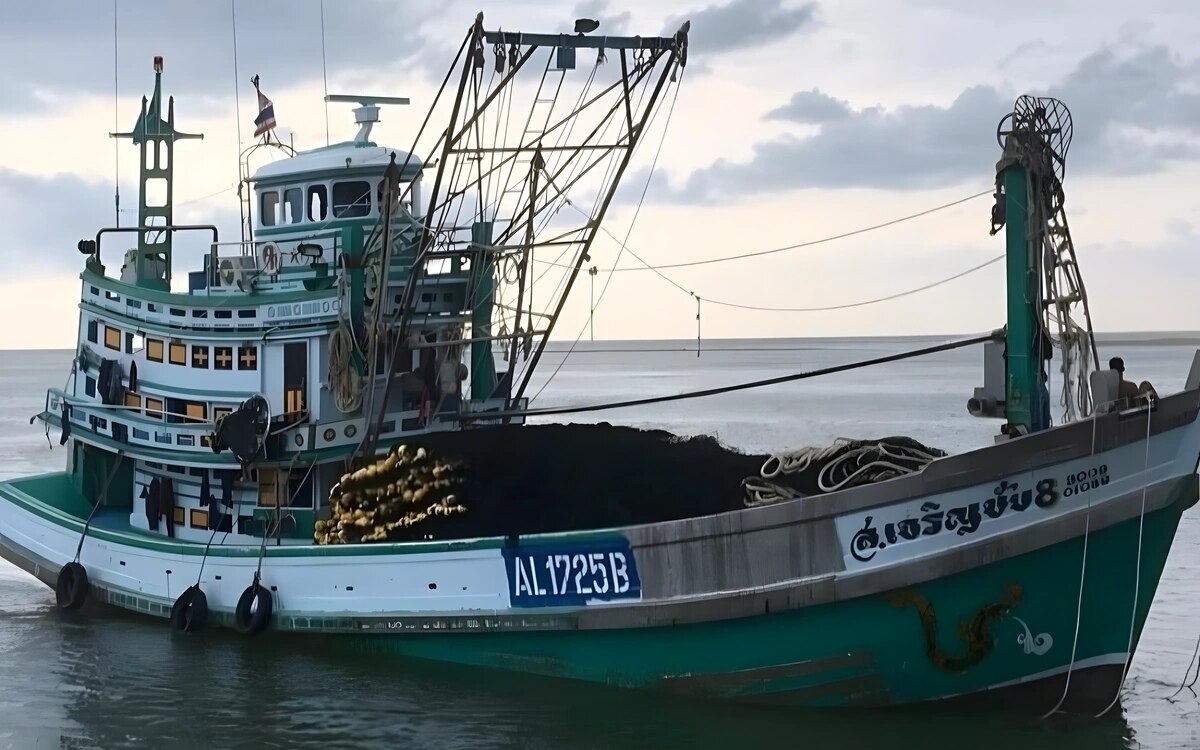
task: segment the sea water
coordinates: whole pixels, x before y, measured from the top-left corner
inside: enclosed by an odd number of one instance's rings
[[[742,706],[444,665],[328,654],[310,641],[212,631],[196,637],[173,634],[164,622],[111,610],[82,615],[55,610],[53,593],[24,573],[0,561],[0,747],[114,748],[119,747],[689,748],[795,747],[801,748],[1005,748],[1071,750],[1119,748],[1200,748],[1200,699],[1186,688],[1176,696],[1200,632],[1200,507],[1185,514],[1117,709],[1102,719],[1013,717],[1000,712],[962,712],[935,705],[880,711],[818,711]],[[607,422],[665,429],[681,434],[715,434],[728,445],[756,453],[824,444],[839,437],[907,436],[955,453],[991,443],[1000,423],[968,416],[965,401],[982,381],[982,353],[972,348],[722,396],[545,419],[541,421]],[[528,392],[540,407],[601,403],[715,387],[867,359],[952,340],[946,339],[815,339],[703,341],[699,357],[694,342],[584,342],[567,357],[568,344],[558,343],[545,355]],[[63,386],[71,351],[0,352],[0,479],[62,469],[66,453],[28,418],[42,409],[46,387]],[[1127,335],[1101,338],[1101,357],[1123,356],[1130,380],[1149,380],[1164,394],[1181,388],[1200,338]]]

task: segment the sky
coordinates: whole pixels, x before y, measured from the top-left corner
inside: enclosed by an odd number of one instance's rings
[[[1194,53],[1200,10],[1184,0],[972,3],[947,0],[710,0],[463,3],[443,0],[435,13],[414,0],[326,0],[324,12],[328,91],[411,97],[407,108],[386,108],[372,140],[405,149],[468,27],[481,9],[488,29],[566,32],[578,16],[601,20],[599,33],[657,35],[691,21],[689,61],[651,173],[652,149],[640,149],[605,225],[649,264],[668,265],[799,244],[896,219],[992,189],[997,158],[996,126],[1022,93],[1059,97],[1072,111],[1075,135],[1066,162],[1066,208],[1097,331],[1200,330],[1196,171],[1200,163],[1200,59]],[[123,226],[136,220],[136,148],[107,134],[132,127],[142,95],[151,93],[153,55],[165,57],[164,90],[175,97],[177,128],[205,136],[176,146],[176,223],[217,223],[225,237],[237,235],[237,144],[250,142],[256,108],[250,77],[257,74],[274,103],[279,135],[301,148],[317,147],[335,141],[354,136],[350,105],[323,105],[321,0],[6,2],[0,49],[0,220],[5,228],[0,286],[0,349],[73,347],[82,259],[75,243],[114,223],[114,184],[120,187]],[[989,236],[991,198],[980,197],[926,216],[839,240],[739,261],[664,270],[674,283],[700,296],[703,337],[793,337],[972,333],[1003,325],[1005,290],[1001,263],[925,291],[886,302],[821,312],[767,312],[717,304],[804,308],[844,305],[912,290],[976,267],[1003,252],[1003,236]],[[602,233],[591,252],[608,287],[595,312],[596,339],[695,338],[696,300],[652,272],[603,273],[616,262],[620,246]],[[585,329],[590,295],[582,284],[565,309],[554,338],[572,340]],[[180,247],[175,275],[198,267],[200,248]]]

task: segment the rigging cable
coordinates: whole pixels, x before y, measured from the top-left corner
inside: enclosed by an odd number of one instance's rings
[[[1002,254],[961,272],[921,286],[881,297],[838,305],[796,308],[749,305],[718,300],[705,296],[703,300],[709,303],[732,308],[773,312],[822,312],[860,307],[900,298],[921,292],[953,281],[992,265],[1004,259],[1006,255]],[[651,270],[663,279],[691,297],[697,297],[696,293],[690,291],[664,274],[658,269],[670,266],[652,266],[626,246],[622,247],[645,266],[645,270]],[[619,243],[621,242],[605,228],[600,227],[610,238]]]
[[[238,156],[238,177],[239,191],[242,180],[241,169],[242,140],[241,133],[240,96],[237,50],[236,23],[236,0],[231,0],[231,20],[233,55],[232,56],[235,80],[235,109]]]
[[[602,269],[611,272],[619,272],[670,269],[706,265],[774,254],[826,243],[866,233],[916,219],[951,208],[984,196],[993,194],[993,190],[989,189],[965,197],[918,212],[876,224],[837,234],[771,249],[701,260],[659,265],[647,268],[639,267],[626,267]]]
[[[555,407],[493,412],[480,412],[460,415],[459,419],[465,421],[481,419],[488,420],[513,417],[542,416],[582,413],[692,399],[757,388],[806,379],[953,350],[991,341],[1003,340],[998,331],[988,334],[929,347],[838,365],[765,379],[706,389],[675,394],[580,406]]]
[[[669,127],[681,85],[681,80],[676,84],[659,143],[633,217],[626,234],[626,243],[639,214],[652,179]],[[550,384],[566,362],[580,341],[590,322],[589,320],[580,330],[571,346],[555,369],[530,400],[535,401]],[[603,299],[612,279],[612,275],[610,271],[601,290],[600,294],[593,304],[593,312]],[[627,247],[625,243],[621,243],[621,247],[614,265],[620,260],[620,255]],[[582,214],[584,212],[572,202],[566,202]]]

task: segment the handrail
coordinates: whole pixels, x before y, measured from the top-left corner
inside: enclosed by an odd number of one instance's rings
[[[172,225],[154,226],[114,227],[106,227],[99,230],[95,237],[95,248],[93,254],[98,263],[100,259],[100,252],[102,235],[109,233],[180,231],[208,230],[212,232],[214,244],[218,242],[218,231],[216,226],[210,224],[188,225]]]

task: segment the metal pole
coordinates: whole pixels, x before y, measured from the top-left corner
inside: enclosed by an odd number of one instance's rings
[[[595,277],[598,272],[597,266],[593,266],[588,271],[591,283],[590,305],[589,318],[590,340],[594,342],[594,320],[595,298],[594,289]]]

